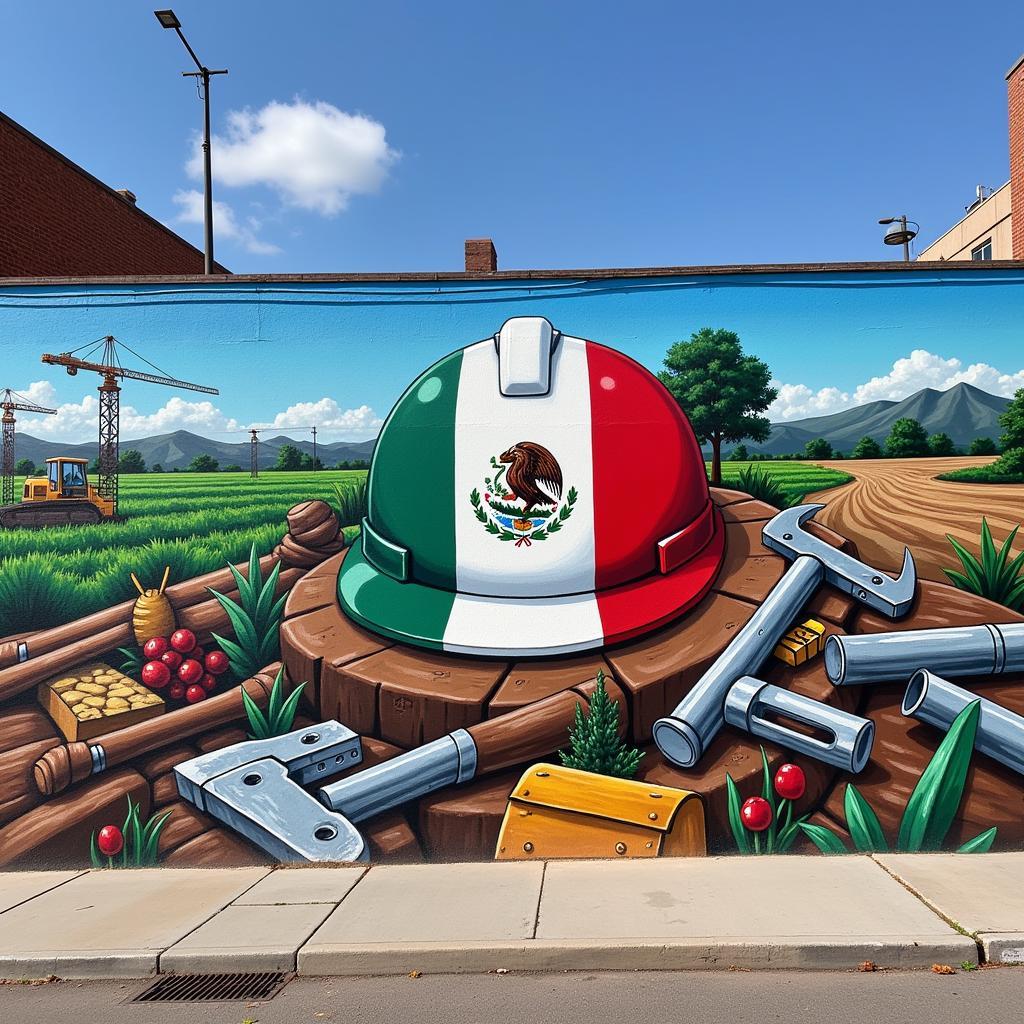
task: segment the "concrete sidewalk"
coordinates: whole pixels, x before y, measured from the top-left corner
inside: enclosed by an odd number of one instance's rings
[[[868,959],[883,967],[929,967],[935,963],[1024,961],[1024,854],[848,857],[767,857],[317,868],[34,872],[0,874],[0,977],[144,977],[155,973],[291,970],[307,975],[383,975],[425,971],[765,968],[849,969]]]

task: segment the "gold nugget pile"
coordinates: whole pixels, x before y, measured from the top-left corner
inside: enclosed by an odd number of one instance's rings
[[[162,698],[147,687],[105,663],[97,662],[75,669],[73,673],[57,677],[40,685],[38,694],[40,703],[53,719],[66,738],[71,741],[84,740],[161,714],[167,708]]]

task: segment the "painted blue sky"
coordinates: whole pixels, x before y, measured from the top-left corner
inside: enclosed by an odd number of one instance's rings
[[[72,376],[40,364],[40,353],[75,348],[110,331],[170,374],[221,388],[216,398],[128,382],[122,402],[122,429],[126,439],[182,428],[208,434],[261,422],[304,437],[297,429],[317,422],[327,440],[370,438],[399,394],[423,369],[448,352],[494,333],[509,315],[545,315],[562,331],[611,344],[656,370],[668,346],[705,325],[737,331],[747,350],[767,360],[782,394],[770,413],[776,420],[821,414],[878,399],[899,399],[925,386],[945,389],[962,380],[1006,396],[1024,384],[1021,337],[1024,273],[1013,271],[960,272],[936,268],[932,272],[749,275],[574,281],[279,285],[66,287],[0,289],[0,337],[6,339],[3,378],[41,403],[61,407],[59,417],[19,418],[20,430],[66,440],[89,440],[96,434],[95,374]]]
[[[970,13],[950,0],[853,5],[647,2],[633,5],[525,0],[515,4],[304,2],[298,5],[180,0],[174,6],[194,47],[210,66],[231,69],[213,85],[219,259],[235,271],[268,272],[461,269],[463,238],[492,235],[503,267],[566,267],[865,260],[886,258],[877,217],[906,211],[930,241],[960,217],[978,182],[997,187],[1008,177],[1004,73],[1024,48],[1024,5],[1000,0]],[[964,379],[1005,395],[1023,383],[1019,288],[1000,285],[957,287],[919,279],[913,288],[834,288],[689,283],[663,292],[589,294],[571,303],[513,290],[484,302],[359,305],[337,298],[320,305],[126,302],[116,307],[62,300],[24,317],[1,307],[3,382],[63,408],[35,432],[75,439],[94,436],[93,382],[42,369],[36,353],[114,332],[177,375],[218,383],[224,394],[209,403],[158,388],[136,388],[124,398],[135,435],[185,427],[201,432],[249,422],[330,423],[334,438],[370,436],[403,386],[436,356],[493,331],[508,314],[542,311],[564,330],[617,344],[655,368],[668,344],[704,325],[731,327],[770,364],[783,392],[771,415],[787,420]],[[202,111],[177,37],[159,27],[149,3],[112,0],[86,8],[67,0],[5,5],[0,84],[4,111],[114,187],[131,187],[143,208],[200,244],[196,142]]]

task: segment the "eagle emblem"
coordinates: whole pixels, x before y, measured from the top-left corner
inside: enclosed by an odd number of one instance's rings
[[[542,541],[561,530],[571,515],[579,494],[574,487],[570,487],[563,502],[563,477],[561,468],[555,456],[544,446],[532,441],[519,441],[499,455],[490,457],[490,475],[485,476],[483,490],[474,488],[470,495],[470,501],[477,519],[491,535],[502,541],[513,542],[516,548],[529,547],[535,541]]]

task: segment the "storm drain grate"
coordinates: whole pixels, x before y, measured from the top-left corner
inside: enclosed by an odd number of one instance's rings
[[[251,972],[243,973],[164,975],[138,995],[131,999],[131,1003],[168,1002],[202,1002],[248,1000],[267,1000],[272,998],[291,980],[292,974],[283,972]]]

